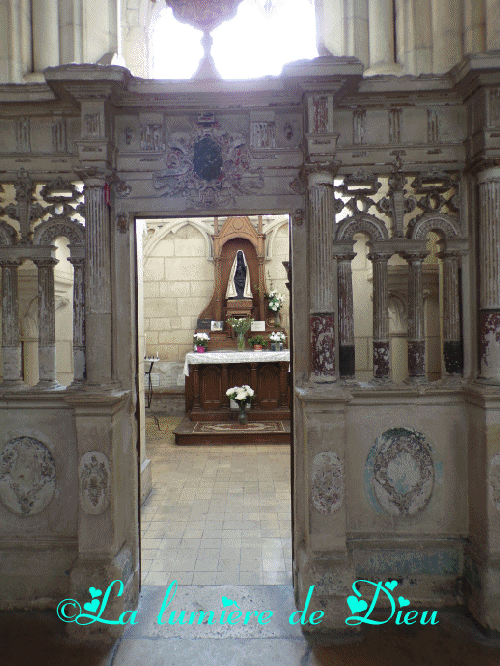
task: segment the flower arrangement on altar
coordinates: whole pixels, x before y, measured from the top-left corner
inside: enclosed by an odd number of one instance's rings
[[[251,327],[251,325],[254,320],[253,318],[234,318],[234,317],[227,320],[237,334],[243,333],[244,335]]]
[[[251,325],[254,320],[253,318],[236,318],[232,317],[226,321],[230,324],[237,335],[237,347],[239,351],[244,351],[245,345],[245,335],[251,327]]]
[[[231,388],[226,391],[226,395],[232,400],[237,403],[239,408],[238,421],[241,425],[246,425],[248,421],[246,410],[248,404],[249,406],[254,398],[254,392],[252,388],[246,384],[242,386],[238,386]]]
[[[271,350],[278,351],[282,348],[283,344],[285,341],[286,337],[284,333],[280,331],[274,331],[269,335],[269,339],[271,343]]]
[[[197,347],[197,351],[200,352],[200,350],[205,351],[208,345],[210,338],[207,333],[199,332],[194,334],[194,345]]]
[[[238,406],[250,404],[254,398],[254,392],[249,385],[244,385],[231,388],[226,391],[226,395],[232,400],[239,404]]]
[[[265,298],[269,301],[269,307],[272,311],[277,312],[282,308],[285,301],[285,295],[273,290],[265,294]]]

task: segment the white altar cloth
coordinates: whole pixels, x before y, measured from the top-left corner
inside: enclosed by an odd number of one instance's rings
[[[200,364],[224,364],[247,363],[257,363],[290,362],[290,350],[285,350],[277,352],[269,351],[250,351],[222,350],[215,352],[207,352],[203,353],[191,352],[186,354],[184,368],[184,374],[189,377],[189,365]]]

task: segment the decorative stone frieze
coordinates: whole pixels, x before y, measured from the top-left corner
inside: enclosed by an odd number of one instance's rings
[[[344,467],[342,462],[336,453],[329,451],[319,453],[315,455],[312,462],[311,479],[311,496],[313,505],[320,513],[327,514],[333,513],[341,508],[344,498]]]
[[[154,189],[162,196],[171,196],[186,197],[186,207],[211,209],[218,206],[227,206],[235,203],[235,196],[251,194],[264,186],[261,168],[251,169],[246,137],[242,133],[232,132],[218,128],[214,121],[208,124],[201,122],[189,132],[174,132],[168,138],[165,159],[166,169],[153,174],[152,183]]]
[[[53,457],[48,447],[35,438],[25,436],[16,438],[8,442],[0,452],[0,500],[5,507],[19,516],[28,517],[41,513],[49,504],[53,498],[56,490],[56,469]]]
[[[435,474],[433,461],[430,448],[423,434],[411,428],[398,427],[387,431],[377,438],[369,457],[369,465],[373,464],[372,486],[377,500],[381,507],[389,514],[404,517],[412,516],[425,509],[431,498],[433,490]]]
[[[104,512],[108,508],[110,500],[110,495],[111,473],[109,461],[107,457],[104,453],[97,451],[92,451],[84,454],[81,458],[79,465],[80,493],[81,505],[86,514],[98,515]]]

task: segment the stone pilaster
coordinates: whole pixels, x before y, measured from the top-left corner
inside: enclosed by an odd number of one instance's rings
[[[310,305],[310,332],[311,380],[317,382],[333,382],[337,376],[335,323],[337,306],[336,269],[332,248],[335,214],[334,209],[333,180],[334,168],[331,163],[307,163],[304,169],[308,185]]]
[[[82,384],[85,378],[86,373],[85,362],[85,292],[85,260],[81,257],[75,258],[70,256],[69,261],[74,266],[73,295],[73,343],[74,377],[72,386],[78,386]]]
[[[389,331],[388,308],[388,265],[389,255],[384,255],[376,253],[369,253],[368,258],[372,261],[373,269],[373,371],[375,379],[388,379],[390,367],[389,364]]]
[[[480,377],[494,383],[500,383],[500,166],[486,170],[478,174],[479,190],[479,276],[480,280],[479,289],[479,314],[480,334],[479,338],[480,364]]]
[[[443,289],[443,353],[446,372],[451,375],[460,375],[463,371],[463,348],[461,332],[460,305],[459,264],[460,259],[456,253],[443,251],[437,255],[442,259]]]
[[[56,375],[55,336],[55,301],[54,278],[54,267],[58,262],[54,259],[34,260],[38,270],[38,314],[39,336],[38,354],[39,364],[39,381],[36,387],[43,388],[49,388],[57,386]]]
[[[52,0],[32,0],[33,51],[34,72],[41,72],[48,67],[59,66],[59,37],[60,31],[59,27],[58,4]]]
[[[355,253],[350,253],[337,256],[338,293],[339,325],[339,372],[341,377],[350,378],[354,378],[355,374],[355,351],[354,328],[353,297],[352,276],[351,261],[355,257]]]
[[[415,380],[425,379],[425,343],[424,320],[423,279],[423,263],[426,253],[404,254],[408,264],[408,308],[409,312],[408,321],[408,370],[410,379]]]
[[[24,386],[22,374],[22,357],[19,322],[18,277],[18,268],[22,261],[2,260],[0,263],[2,275],[2,347],[3,369],[3,385],[9,387],[20,387]]]
[[[112,384],[112,341],[111,276],[110,218],[108,205],[105,199],[105,179],[98,177],[86,178],[84,192],[85,200],[86,238],[85,259],[85,332],[87,385],[106,386]]]

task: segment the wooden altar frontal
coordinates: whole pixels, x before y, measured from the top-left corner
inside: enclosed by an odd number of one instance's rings
[[[185,393],[186,416],[175,432],[176,444],[271,443],[288,443],[290,439],[290,410],[291,392],[288,380],[290,353],[288,349],[280,352],[260,351],[243,351],[226,350],[201,354],[192,353],[186,354],[185,365],[186,384]],[[255,391],[255,398],[248,413],[248,426],[240,426],[237,421],[237,409],[232,409],[226,392],[230,387],[248,385]]]

